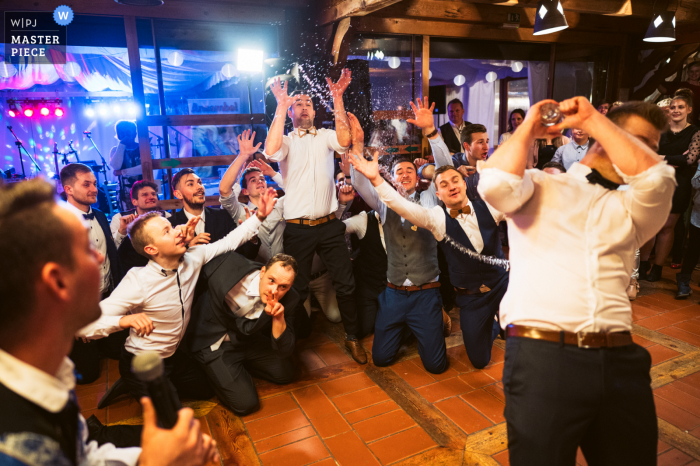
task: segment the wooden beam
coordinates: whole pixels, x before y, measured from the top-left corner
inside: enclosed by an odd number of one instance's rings
[[[135,16],[124,16],[125,29],[130,69],[130,74],[132,85],[132,89],[134,100],[140,109],[139,116],[136,120],[139,148],[143,179],[149,181],[153,181],[153,170],[151,160],[150,140],[148,131],[148,127],[144,118],[145,110],[145,97],[141,67],[138,39],[136,20]]]
[[[210,21],[234,23],[270,24],[274,23],[283,24],[285,20],[285,10],[270,0],[264,0],[247,5],[235,0],[226,3],[218,2],[187,1],[168,0],[165,5],[158,7],[145,7],[121,5],[112,0],[71,0],[70,6],[76,14],[88,14],[110,16],[127,16],[172,19],[184,19],[194,21]],[[64,0],[46,0],[38,1],[16,0],[3,0],[0,4],[0,11],[53,11],[56,7],[68,3]],[[307,3],[308,0],[299,0],[299,3]],[[292,0],[286,0],[293,4]],[[270,6],[260,6],[266,4]]]
[[[651,94],[661,85],[665,82],[665,79],[677,71],[685,61],[687,57],[700,47],[700,43],[683,44],[677,49],[671,57],[668,65],[663,67],[647,80],[643,86],[633,92],[631,96],[631,100],[642,100]]]
[[[351,25],[351,18],[347,17],[340,20],[337,27],[333,42],[332,49],[333,63],[334,65],[338,64],[343,40]],[[344,57],[347,58],[347,52]],[[346,60],[342,60],[341,63]]]
[[[235,155],[221,155],[219,156],[185,157],[180,158],[160,159],[154,159],[152,162],[153,169],[164,169],[204,167],[223,165],[230,165],[237,156]]]
[[[427,35],[431,36],[521,42],[589,44],[608,46],[619,43],[623,40],[624,34],[600,33],[592,34],[588,32],[579,31],[568,29],[551,34],[535,36],[533,28],[505,29],[479,24],[455,23],[436,21],[426,21],[413,19],[391,18],[384,18],[369,16],[357,18],[357,32],[380,34]]]
[[[359,16],[363,16],[381,9],[401,1],[402,0],[345,0],[321,12],[319,20],[319,25],[323,25],[335,22],[346,17]]]
[[[145,118],[147,126],[194,126],[213,125],[217,126],[226,125],[239,125],[262,124],[266,124],[265,114],[204,114],[200,115],[150,115]]]

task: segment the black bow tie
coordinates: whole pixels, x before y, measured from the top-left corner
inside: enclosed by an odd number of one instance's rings
[[[620,185],[609,180],[605,178],[595,169],[591,169],[591,173],[586,176],[587,180],[592,184],[598,184],[603,187],[610,190],[617,190]]]
[[[90,212],[90,213],[83,214],[83,217],[87,220],[92,220],[96,217],[95,216],[94,212]]]

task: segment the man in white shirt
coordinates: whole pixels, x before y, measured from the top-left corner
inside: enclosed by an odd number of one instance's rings
[[[226,171],[222,177],[219,185],[220,201],[221,205],[235,221],[245,220],[247,215],[253,215],[257,209],[262,195],[267,191],[267,182],[265,177],[269,176],[280,188],[284,189],[283,177],[262,160],[254,160],[248,163],[257,152],[262,144],[253,145],[255,133],[247,130],[238,136],[239,154]],[[285,195],[277,200],[274,210],[265,220],[260,227],[258,235],[260,247],[255,261],[265,263],[273,256],[283,252],[283,235],[285,224],[283,215]],[[244,207],[239,203],[238,198],[241,193],[247,195],[249,199],[248,205]]]
[[[648,352],[631,341],[632,311],[626,291],[636,249],[659,231],[669,213],[675,184],[674,171],[654,153],[668,121],[657,106],[642,102],[627,103],[603,116],[582,96],[559,103],[564,122],[548,128],[541,124],[540,106],[554,101],[543,101],[532,106],[521,128],[480,167],[481,177],[478,189],[486,202],[507,215],[511,267],[509,288],[501,304],[501,324],[506,330],[506,351],[503,377],[510,458],[512,466],[539,464],[575,464],[578,446],[590,464],[656,465],[657,423],[649,375],[651,360]],[[581,128],[597,140],[584,159],[559,175],[550,175],[538,170],[526,170],[527,153],[536,138],[551,137],[569,127]],[[629,190],[616,190],[621,183],[629,184]]]
[[[0,279],[0,292],[11,299],[0,300],[0,448],[0,464],[77,464],[89,466],[109,465],[201,465],[211,461],[219,462],[215,444],[208,435],[200,433],[199,422],[188,407],[180,411],[178,423],[172,430],[158,429],[152,402],[143,397],[144,423],[140,448],[117,448],[108,443],[98,447],[97,442],[88,440],[88,430],[76,401],[73,365],[67,357],[77,330],[99,316],[102,255],[94,248],[88,236],[88,223],[64,204],[56,205],[53,186],[41,180],[35,179],[0,188],[0,255],[13,265],[13,272]]]
[[[359,330],[356,314],[354,293],[355,287],[351,262],[344,235],[346,226],[335,216],[337,203],[334,179],[334,152],[344,153],[351,142],[350,130],[342,97],[351,80],[350,70],[344,69],[337,83],[327,80],[333,101],[336,131],[313,127],[315,113],[311,95],[303,92],[291,97],[287,93],[287,82],[281,84],[278,78],[270,87],[277,100],[277,110],[266,139],[265,154],[268,159],[279,163],[286,190],[284,216],[286,223],[284,234],[284,251],[297,260],[299,269],[294,286],[300,294],[300,303],[304,302],[307,296],[314,253],[318,253],[325,264],[333,280],[346,335],[345,345],[357,363],[366,364],[367,356],[357,337]],[[288,137],[283,134],[285,122],[288,115],[292,120],[294,130]],[[296,312],[306,312],[301,303]]]
[[[221,254],[234,250],[256,234],[260,224],[273,209],[276,194],[272,188],[261,198],[261,205],[257,213],[221,240],[213,243],[186,247],[194,237],[194,230],[199,217],[195,217],[182,229],[172,227],[168,221],[155,212],[148,213],[134,220],[129,227],[129,236],[136,251],[150,258],[148,266],[131,269],[109,298],[101,302],[102,318],[78,332],[80,337],[98,338],[129,327],[130,334],[126,341],[120,360],[120,374],[135,398],[146,392],[145,385],[131,373],[131,362],[134,356],[144,351],[156,351],[164,360],[164,371],[175,400],[180,396],[194,398],[206,398],[212,395],[206,379],[187,353],[179,348],[187,327],[194,298],[195,287],[201,269],[205,264]]]
[[[440,132],[451,154],[462,152],[462,148],[460,132],[467,125],[472,124],[468,121],[464,121],[463,119],[465,111],[461,100],[455,98],[449,102],[447,107],[449,122],[440,127]]]
[[[96,176],[88,166],[78,163],[72,163],[62,168],[60,177],[67,201],[66,207],[86,220],[89,226],[89,236],[93,247],[103,255],[105,259],[100,265],[101,277],[100,292],[104,300],[119,283],[123,274],[116,247],[114,243],[106,216],[99,210],[92,208],[92,204],[97,202],[98,189]],[[77,378],[79,384],[88,384],[98,379],[100,372],[100,360],[104,355],[117,360],[127,334],[123,332],[99,342],[90,342],[76,341],[70,356],[76,367]]]
[[[589,134],[583,130],[575,127],[572,131],[572,139],[569,143],[562,146],[557,149],[551,161],[562,164],[567,170],[575,163],[582,161],[592,144],[589,137]]]
[[[478,253],[504,260],[504,255],[501,249],[498,223],[504,219],[504,215],[490,208],[482,201],[472,201],[467,197],[466,184],[461,173],[450,165],[443,165],[436,170],[434,180],[437,197],[446,205],[427,208],[403,198],[380,176],[377,157],[372,161],[353,156],[350,160],[354,168],[370,180],[382,202],[400,216],[418,227],[430,231],[446,255],[451,281],[457,294],[456,301],[460,309],[460,324],[468,357],[476,369],[484,368],[490,361],[492,344],[500,332],[495,318],[498,314],[499,305],[508,285],[508,273],[504,267],[482,263],[456,250],[448,241],[448,237]],[[434,135],[433,140],[441,141],[438,135]],[[378,345],[376,335],[374,347]]]
[[[125,238],[127,238],[127,228],[129,223],[139,216],[151,211],[159,210],[158,189],[158,185],[153,182],[145,180],[135,181],[130,192],[130,198],[134,209],[124,214],[117,212],[112,218],[110,225],[111,233],[117,248],[119,248]],[[165,211],[165,218],[169,218],[171,214]]]

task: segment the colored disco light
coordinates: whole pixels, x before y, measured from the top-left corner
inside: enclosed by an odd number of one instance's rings
[[[43,116],[48,116],[50,112],[48,108],[49,107],[43,106],[40,109],[40,114]]]
[[[26,108],[24,111],[24,115],[27,117],[32,117],[34,113],[34,110],[30,107],[31,108]]]
[[[60,107],[56,107],[54,111],[55,116],[60,117],[62,117],[64,114],[64,112],[62,108]]]

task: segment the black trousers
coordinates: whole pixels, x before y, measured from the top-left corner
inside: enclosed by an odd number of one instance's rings
[[[682,261],[681,273],[686,274],[692,274],[692,273],[700,258],[700,229],[689,222],[689,237],[687,246]]]
[[[589,466],[656,466],[658,430],[650,378],[651,357],[645,349],[635,344],[616,348],[590,349],[525,338],[511,337],[507,339],[503,383],[506,401],[505,414],[507,425],[510,464],[514,466],[546,465],[551,466],[574,466],[579,445]]]
[[[380,285],[364,283],[360,280],[356,280],[357,286],[355,294],[358,325],[360,329],[356,337],[363,338],[368,335],[374,333],[376,319],[379,308],[379,297],[386,287],[386,283],[378,284]],[[358,269],[357,273],[362,273]]]
[[[685,221],[687,215],[683,214],[678,220],[674,229],[674,241],[673,246],[671,252],[672,258],[672,262],[677,264],[681,262],[683,258],[684,254],[684,249],[686,242],[686,238],[688,233]],[[689,220],[687,224],[690,224]]]
[[[164,374],[168,381],[171,392],[172,398],[178,405],[178,409],[181,408],[180,398],[199,399],[209,399],[215,394],[208,382],[207,378],[190,354],[180,347],[173,355],[163,360]],[[145,383],[138,379],[131,370],[131,363],[135,356],[124,348],[119,363],[119,369],[121,377],[126,384],[132,396],[138,400],[144,396],[149,396]]]
[[[232,343],[225,341],[215,352],[208,348],[195,352],[192,357],[198,362],[208,378],[217,396],[222,404],[240,416],[249,414],[259,409],[259,400],[252,376],[278,384],[286,384],[292,382],[295,376],[295,370],[294,365],[290,357],[282,358],[271,348],[269,340],[262,338],[245,349],[235,347]]]
[[[330,275],[335,289],[338,304],[346,334],[352,336],[357,336],[359,332],[355,303],[355,284],[352,265],[345,238],[345,225],[338,218],[320,225],[312,226],[287,223],[283,235],[284,251],[296,259],[299,269],[294,285],[300,296],[299,303],[297,307],[297,315],[306,314],[303,304],[308,296],[311,271],[314,253],[318,253]]]
[[[75,341],[69,357],[75,365],[76,383],[80,385],[92,383],[98,379],[100,375],[100,360],[104,357],[112,359],[119,360],[121,356],[121,351],[129,334],[129,330],[127,329],[111,334],[105,338],[84,342],[80,340]]]

